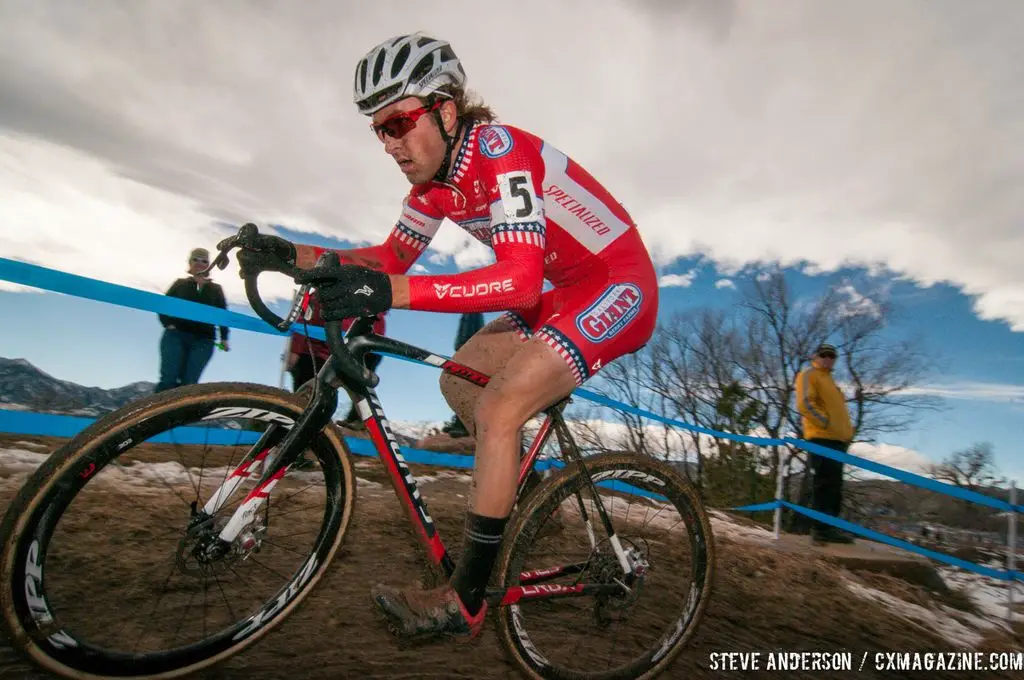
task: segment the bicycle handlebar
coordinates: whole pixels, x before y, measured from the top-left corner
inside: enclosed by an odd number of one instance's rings
[[[263,265],[254,270],[251,266],[245,271],[240,272],[249,304],[259,317],[279,331],[288,331],[298,317],[303,300],[310,289],[310,284],[303,284],[287,316],[282,318],[268,308],[260,296],[257,279],[259,274],[265,271],[278,271],[294,279],[304,270],[286,262],[271,252],[261,249],[258,228],[251,222],[240,227],[238,233],[221,241],[217,246],[219,253],[204,273],[211,271],[215,267],[224,270],[229,262],[228,253],[235,248],[263,254]],[[375,387],[379,382],[379,376],[369,370],[351,354],[343,339],[344,332],[340,321],[326,321],[324,328],[334,367],[339,376],[364,386]],[[326,251],[320,257],[318,264],[339,264],[338,254]]]

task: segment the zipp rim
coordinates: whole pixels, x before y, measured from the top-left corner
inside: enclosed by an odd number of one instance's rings
[[[93,424],[56,452],[30,477],[10,507],[0,527],[0,622],[12,645],[40,667],[66,678],[173,678],[201,670],[226,659],[253,644],[286,619],[314,588],[335,556],[349,527],[355,503],[354,473],[344,440],[333,425],[322,430],[311,445],[322,464],[328,489],[324,520],[312,554],[278,593],[254,615],[200,642],[174,651],[139,656],[94,654],[61,629],[58,617],[48,621],[42,577],[47,543],[61,514],[85,482],[78,483],[81,471],[88,465],[106,464],[117,457],[110,449],[132,435],[143,437],[148,430],[161,431],[161,423],[174,422],[182,413],[207,411],[224,404],[261,408],[297,419],[306,405],[298,396],[268,387],[243,383],[213,383],[174,389],[146,399],[125,413],[115,412]],[[42,611],[38,598],[30,603],[27,597],[43,593]]]

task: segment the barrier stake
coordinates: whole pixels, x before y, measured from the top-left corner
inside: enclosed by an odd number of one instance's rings
[[[786,447],[777,447],[778,453],[778,467],[775,493],[776,507],[774,513],[773,523],[774,535],[775,540],[779,540],[781,535],[781,527],[782,507],[781,503],[783,496],[785,477],[785,465],[787,457],[786,451]]]
[[[279,388],[285,391],[285,376],[288,370],[288,362],[291,344],[291,335],[286,336],[281,358],[281,369],[279,379]]]
[[[1015,510],[1007,513],[1008,521],[1008,549],[1007,568],[1009,572],[1010,578],[1007,589],[1007,620],[1012,624],[1013,618],[1014,596],[1014,591],[1016,586],[1015,571],[1016,545],[1016,534],[1018,515]],[[1016,482],[1011,480],[1009,501],[1012,507],[1017,505]]]

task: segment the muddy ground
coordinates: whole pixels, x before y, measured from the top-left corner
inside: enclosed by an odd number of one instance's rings
[[[403,649],[392,638],[369,600],[369,588],[376,582],[415,583],[422,577],[424,564],[405,517],[380,467],[369,459],[357,458],[360,484],[354,522],[341,553],[315,591],[290,618],[243,654],[192,677],[209,679],[382,678],[521,678],[504,654],[490,625],[481,639],[468,645],[447,643]],[[894,617],[881,606],[858,597],[841,586],[842,578],[857,579],[876,588],[885,588],[882,577],[846,573],[837,566],[719,537],[717,541],[717,573],[711,601],[696,636],[664,677],[701,679],[728,675],[708,667],[713,652],[824,651],[853,651],[855,675],[865,678],[1020,678],[1018,673],[877,672],[869,661],[860,673],[855,669],[864,652],[905,651],[954,651],[955,646],[928,630]],[[467,489],[465,481],[453,476],[423,483],[421,490],[450,548],[457,550]],[[32,670],[5,642],[0,651],[0,678],[48,678]],[[1019,631],[994,633],[980,646],[985,650],[1021,651],[1024,647]],[[0,469],[0,509],[5,510],[26,472]],[[846,677],[852,673],[761,673],[747,676],[805,678]],[[46,441],[40,438],[0,436],[0,449],[14,446],[14,441]],[[909,591],[924,599],[926,595],[903,583],[897,586],[904,598]],[[415,475],[435,475],[438,469],[413,466]],[[113,615],[119,606],[135,606],[124,600],[107,602]],[[93,579],[118,578],[116,572],[93,574]],[[95,550],[111,549],[97,541]]]

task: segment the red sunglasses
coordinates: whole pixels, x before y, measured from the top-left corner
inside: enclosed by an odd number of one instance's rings
[[[428,113],[438,110],[445,100],[439,100],[428,106],[424,106],[419,108],[394,114],[378,124],[371,123],[372,128],[380,141],[384,143],[386,135],[395,139],[402,138],[416,127],[418,119]]]

